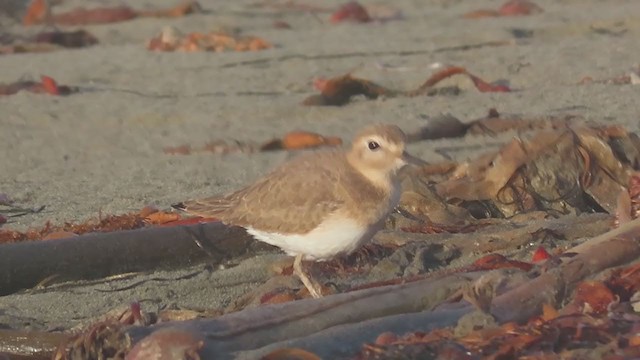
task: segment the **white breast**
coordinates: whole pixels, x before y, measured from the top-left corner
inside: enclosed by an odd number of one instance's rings
[[[259,240],[278,247],[290,255],[295,256],[299,254],[304,254],[307,260],[323,261],[341,255],[351,253],[370,240],[373,236],[383,225],[388,213],[398,204],[400,197],[400,183],[393,181],[391,188],[391,194],[387,209],[375,223],[366,226],[347,217],[336,214],[332,215],[319,226],[310,232],[303,234],[285,234],[266,232],[246,226],[247,232]]]
[[[259,240],[275,246],[279,247],[290,255],[294,256],[300,254],[306,255],[304,259],[313,260],[326,260],[342,254],[349,254],[358,248],[370,239],[378,229],[376,225],[368,226],[363,226],[348,218],[343,217],[333,216],[319,226],[315,229],[305,234],[288,234],[286,235],[266,232],[247,227],[247,232]]]

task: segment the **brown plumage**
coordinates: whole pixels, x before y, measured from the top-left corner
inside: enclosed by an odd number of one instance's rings
[[[217,196],[184,202],[183,209],[190,214],[208,217],[215,217],[230,225],[249,226],[259,230],[276,232],[284,234],[297,233],[305,233],[316,227],[330,214],[341,208],[356,217],[361,217],[357,209],[362,206],[371,209],[388,207],[388,193],[370,183],[348,163],[345,152],[340,151],[324,151],[320,152],[305,154],[285,163],[253,184],[226,196]]]
[[[366,128],[356,136],[350,150],[323,150],[301,155],[279,166],[270,173],[249,186],[227,195],[187,201],[173,206],[194,215],[218,218],[226,224],[247,227],[262,231],[283,234],[304,234],[316,228],[333,214],[352,218],[364,228],[382,220],[394,206],[398,196],[398,186],[394,173],[411,158],[404,152],[405,135],[396,125],[375,125]],[[380,148],[370,149],[370,142],[375,142]]]
[[[321,297],[321,287],[307,276],[302,269],[302,259],[323,260],[352,252],[372,237],[399,200],[400,189],[396,175],[397,171],[408,162],[421,162],[404,152],[406,136],[396,125],[374,125],[363,130],[355,137],[350,150],[326,150],[302,155],[282,165],[251,185],[228,195],[184,202],[174,207],[195,215],[218,218],[227,224],[241,226],[257,239],[281,248],[289,254],[295,256],[294,271],[314,297]]]

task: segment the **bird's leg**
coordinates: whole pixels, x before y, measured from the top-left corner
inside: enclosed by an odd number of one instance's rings
[[[313,298],[321,298],[322,294],[320,285],[316,282],[312,281],[310,277],[305,273],[302,267],[302,260],[304,256],[303,254],[298,254],[295,259],[293,266],[293,273],[299,278],[310,293]]]

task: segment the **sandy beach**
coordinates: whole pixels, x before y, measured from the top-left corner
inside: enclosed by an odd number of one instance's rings
[[[80,86],[82,92],[62,98],[22,93],[0,99],[2,111],[0,190],[25,207],[47,206],[41,214],[13,219],[7,226],[19,228],[42,225],[47,219],[55,223],[136,210],[148,204],[164,207],[178,200],[229,191],[258,177],[290,155],[286,153],[172,156],[164,154],[162,148],[187,144],[200,146],[212,140],[227,139],[262,142],[296,129],[340,136],[347,142],[357,129],[374,122],[393,122],[410,132],[433,117],[446,112],[464,121],[484,116],[490,107],[502,112],[527,114],[572,113],[594,120],[626,124],[632,131],[638,128],[638,87],[603,85],[576,86],[583,77],[604,78],[621,75],[637,64],[638,52],[634,36],[640,29],[640,18],[631,17],[638,5],[631,1],[608,4],[595,1],[540,2],[545,12],[536,16],[469,20],[460,15],[478,8],[497,8],[499,1],[467,2],[431,2],[418,5],[407,1],[393,4],[404,13],[405,19],[381,24],[330,24],[303,13],[254,9],[244,2],[201,4],[211,14],[197,14],[176,19],[146,19],[88,27],[102,43],[93,47],[40,54],[21,54],[0,56],[0,82],[46,74],[65,84]],[[452,78],[464,91],[458,96],[358,101],[343,107],[304,107],[299,103],[313,91],[313,77],[330,77],[349,72],[393,88],[414,89],[430,75],[433,62],[463,66],[489,81],[504,79],[518,92],[490,94],[477,92],[467,78]],[[232,26],[275,43],[275,48],[263,51],[236,53],[158,53],[145,50],[145,43],[168,24],[188,33]],[[513,135],[495,139],[470,138],[416,143],[411,150],[428,161],[443,159],[433,151],[443,146],[461,149],[448,154],[457,161],[470,157],[463,147],[499,143]],[[518,41],[519,45],[446,51],[453,47],[503,40]],[[533,31],[532,38],[516,40],[510,31],[516,27]],[[14,25],[6,30],[27,35],[40,29]],[[289,22],[293,30],[272,29],[274,18]],[[595,27],[622,31],[620,35],[597,33]],[[380,71],[377,64],[387,64],[403,71]],[[131,7],[144,7],[146,3],[133,1]],[[84,4],[70,1],[63,8]],[[156,6],[173,4],[166,0]]]
[[[359,128],[375,122],[393,122],[410,133],[439,115],[450,114],[466,123],[486,115],[491,107],[504,114],[549,115],[573,114],[602,124],[621,124],[631,131],[639,131],[640,86],[608,84],[577,85],[587,75],[597,80],[626,75],[640,63],[640,3],[633,0],[600,1],[596,0],[535,1],[545,11],[531,16],[466,19],[461,15],[474,10],[499,8],[501,1],[402,0],[384,3],[402,12],[402,19],[362,24],[329,22],[330,13],[312,13],[254,6],[255,1],[199,1],[206,12],[173,19],[144,18],[113,24],[63,28],[84,28],[96,36],[100,43],[91,47],[50,52],[0,55],[0,84],[48,75],[63,85],[77,86],[80,92],[63,97],[23,92],[0,99],[0,190],[22,207],[45,207],[42,212],[9,219],[3,228],[21,230],[41,226],[47,221],[57,224],[135,211],[149,204],[164,209],[179,201],[227,192],[250,182],[296,153],[283,151],[221,155],[204,152],[182,155],[166,154],[162,149],[188,144],[197,147],[218,139],[262,143],[295,129],[342,137],[346,144]],[[149,281],[128,291],[95,297],[96,288],[119,288],[137,282],[140,277],[103,283],[53,287],[0,298],[0,324],[37,329],[72,326],[86,319],[137,299],[151,307],[172,305],[189,308],[222,308],[268,278],[269,263],[282,256],[274,253],[239,261],[239,265],[226,270],[205,271],[185,281]],[[342,107],[301,106],[306,97],[316,92],[312,80],[348,73],[394,89],[414,89],[432,74],[435,63],[462,66],[487,81],[502,81],[516,91],[508,93],[481,93],[467,77],[452,77],[441,84],[459,86],[460,94],[407,98],[356,99]],[[169,24],[184,33],[236,28],[244,35],[258,36],[272,43],[274,48],[253,52],[151,52],[145,44]],[[517,134],[510,132],[492,136],[466,136],[462,138],[416,142],[408,149],[426,161],[464,160],[500,146]],[[28,36],[43,30],[43,26],[23,27],[15,17],[4,14],[2,32]],[[54,11],[121,4],[116,1],[65,0]],[[146,1],[126,1],[133,9],[176,5],[172,0]],[[169,279],[203,269],[198,267],[143,277]],[[336,9],[342,2],[326,1],[315,5]],[[287,22],[292,29],[274,29],[275,20]],[[480,46],[492,42],[504,42],[502,46]]]

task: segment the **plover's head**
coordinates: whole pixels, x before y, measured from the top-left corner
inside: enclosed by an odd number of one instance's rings
[[[353,141],[351,150],[348,155],[349,161],[356,169],[375,182],[383,179],[387,179],[395,174],[399,169],[408,164],[425,164],[422,160],[414,157],[405,151],[406,135],[400,128],[394,125],[380,124],[367,127],[357,134]]]

